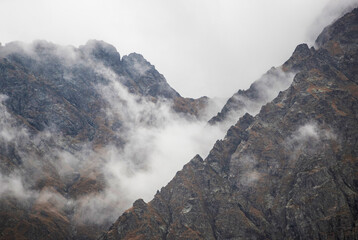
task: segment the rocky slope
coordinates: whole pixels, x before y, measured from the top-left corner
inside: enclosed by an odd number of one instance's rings
[[[154,199],[148,203],[138,200],[118,219],[101,239],[358,239],[358,233],[358,100],[358,61],[357,57],[358,45],[358,9],[355,9],[327,27],[317,39],[317,49],[309,49],[306,44],[298,46],[292,56],[281,68],[283,72],[294,69],[297,73],[288,89],[280,92],[274,100],[264,105],[256,116],[246,114],[233,126],[229,130],[223,140],[217,141],[210,153],[204,160],[199,156],[195,157],[179,171],[170,183],[155,195]],[[246,92],[239,92],[238,95],[255,98],[255,84]],[[232,101],[234,109],[242,106],[240,102]]]

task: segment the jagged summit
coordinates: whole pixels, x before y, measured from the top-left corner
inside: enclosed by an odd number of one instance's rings
[[[103,41],[95,40],[89,40],[86,44],[79,47],[79,50],[84,53],[92,55],[96,59],[104,61],[106,64],[113,65],[120,64],[121,61],[119,52],[117,50],[114,46]]]
[[[141,54],[132,53],[127,56],[123,56],[123,65],[126,69],[128,73],[143,92],[147,95],[153,96],[156,92],[160,92],[163,97],[169,98],[173,98],[180,97],[180,94],[173,89],[168,87],[165,79],[163,75],[156,71],[154,66],[149,63]]]

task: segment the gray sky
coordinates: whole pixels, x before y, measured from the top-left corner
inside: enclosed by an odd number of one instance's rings
[[[256,79],[273,66],[281,65],[291,54],[297,44],[304,42],[312,44],[313,40],[323,27],[335,18],[342,8],[353,4],[357,5],[357,0],[212,0],[76,0],[0,0],[0,42],[5,43],[16,40],[29,42],[38,38],[61,44],[78,46],[84,44],[89,39],[99,39],[113,44],[122,56],[134,52],[140,53],[164,75],[169,83],[173,87],[182,95],[188,97],[210,96],[229,97],[239,89],[245,89]]]

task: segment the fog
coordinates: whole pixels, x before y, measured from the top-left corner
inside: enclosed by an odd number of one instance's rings
[[[78,46],[90,39],[102,39],[116,46],[121,54],[139,52],[156,66],[159,72],[163,73],[171,86],[184,96],[197,97],[202,95],[228,97],[241,88],[245,89],[272,66],[279,66],[289,57],[297,44],[304,42],[311,44],[321,28],[355,3],[355,1],[343,1],[337,2],[325,0],[309,1],[210,1],[181,1],[170,4],[166,1],[96,1],[38,1],[5,0],[0,3],[0,24],[3,43],[18,40],[30,42],[35,39],[45,39],[57,43]],[[121,77],[101,63],[87,59],[83,61],[71,47],[58,47],[53,53],[61,58],[62,63],[66,65],[81,61],[108,81],[107,85],[96,84],[96,90],[109,105],[103,111],[108,119],[120,119],[122,123],[120,137],[126,141],[122,147],[112,143],[95,150],[90,142],[83,142],[74,150],[67,143],[64,136],[51,126],[41,132],[31,135],[7,110],[3,103],[8,96],[0,95],[0,140],[5,151],[14,144],[21,161],[19,171],[11,169],[9,174],[0,173],[0,195],[14,197],[21,200],[34,199],[41,203],[50,201],[60,210],[73,209],[75,221],[95,223],[112,222],[137,199],[151,200],[157,190],[166,185],[182,167],[186,163],[197,154],[205,158],[217,139],[223,138],[227,127],[207,125],[207,119],[189,119],[172,111],[170,102],[160,99],[156,102],[131,94],[121,83]],[[277,70],[274,82],[263,76],[264,84],[257,87],[263,100],[255,103],[249,99],[238,99],[246,103],[246,107],[230,118],[229,126],[246,112],[255,115],[264,103],[274,98],[280,90],[287,89],[294,75]],[[39,190],[35,187],[39,180],[48,177],[58,178],[60,187],[64,187],[78,177],[103,178],[103,190],[75,197],[68,197],[58,189],[47,186]],[[334,134],[320,128],[313,122],[298,129],[289,140],[286,147],[296,149],[310,143],[319,144],[320,139],[334,138]],[[246,156],[241,163],[248,170],[241,180],[243,185],[250,186],[258,180],[258,174],[255,170],[256,159]],[[36,59],[40,59],[30,45],[24,44],[21,50]],[[140,76],[149,70],[136,61],[133,67]],[[67,80],[75,80],[70,71],[65,75]],[[207,115],[212,114],[214,106]]]
[[[142,1],[138,0],[85,0],[54,0],[50,1],[42,0],[1,0],[0,5],[0,23],[1,35],[0,42],[5,43],[17,40],[29,42],[39,38],[61,44],[78,46],[90,39],[99,39],[113,44],[122,55],[137,52],[153,63],[166,78],[171,86],[184,96],[193,97],[207,96],[212,97],[229,97],[239,89],[245,89],[271,67],[281,65],[290,55],[298,44],[306,42],[312,45],[319,32],[348,8],[357,4],[357,0],[273,0],[239,1],[233,0],[219,1],[189,0],[170,2],[163,0]]]
[[[73,218],[79,223],[88,223],[101,224],[114,221],[123,211],[129,208],[136,199],[141,198],[150,202],[157,190],[166,185],[183,166],[187,162],[197,154],[206,156],[216,140],[222,138],[225,132],[217,126],[212,126],[207,123],[207,119],[198,119],[178,114],[172,110],[172,102],[166,99],[159,99],[155,102],[145,97],[130,93],[122,84],[124,76],[117,75],[110,67],[106,67],[102,62],[85,55],[85,58],[72,48],[51,45],[51,54],[58,57],[61,64],[68,67],[74,61],[94,70],[99,75],[106,79],[106,83],[99,83],[93,86],[107,103],[107,107],[103,106],[103,110],[107,119],[113,120],[120,119],[122,124],[119,131],[115,133],[126,142],[120,145],[111,142],[95,150],[90,142],[82,142],[76,143],[76,147],[72,146],[67,137],[62,135],[55,126],[50,123],[48,127],[42,131],[30,134],[28,130],[5,108],[5,102],[9,97],[0,94],[0,140],[7,152],[9,146],[16,145],[16,153],[20,156],[21,160],[18,166],[10,169],[0,176],[0,192],[2,196],[12,196],[24,202],[41,203],[49,202],[60,211],[73,210]],[[93,192],[71,197],[67,190],[62,190],[74,184],[79,178],[102,179],[104,186],[99,192]],[[41,63],[41,57],[35,50],[37,45],[42,43],[36,42],[32,44],[8,44],[1,53],[5,56],[12,52],[24,54]],[[74,84],[77,80],[76,75],[66,70],[63,77]],[[134,63],[134,67],[139,75],[145,74],[147,67],[139,63]],[[45,186],[39,188],[39,183],[44,182]]]
[[[318,125],[316,122],[309,122],[304,125],[300,126],[292,135],[286,142],[287,144],[293,146],[291,147],[299,148],[304,144],[305,144],[309,143],[311,146],[323,140],[334,139],[336,139],[336,135],[333,133],[331,129],[323,126]]]
[[[219,126],[223,129],[228,129],[232,125],[242,116],[246,113],[248,113],[253,116],[259,113],[262,106],[271,101],[278,96],[279,92],[287,89],[291,84],[296,73],[290,72],[285,72],[279,67],[277,68],[272,68],[264,74],[250,86],[250,89],[245,92],[240,91],[234,94],[228,101],[225,107],[224,106],[225,110],[228,110],[223,121],[219,122]]]
[[[298,129],[292,133],[292,135],[287,138],[284,142],[284,146],[290,154],[290,157],[295,160],[304,152],[307,154],[316,154],[325,151],[321,150],[331,145],[327,145],[327,142],[334,141],[339,141],[337,136],[330,127],[326,125],[320,124],[314,121],[310,121],[303,125],[298,127]]]
[[[21,200],[25,199],[31,195],[31,193],[27,190],[23,186],[21,177],[18,175],[2,176],[4,175],[0,174],[0,200],[5,197],[9,196],[13,196]]]

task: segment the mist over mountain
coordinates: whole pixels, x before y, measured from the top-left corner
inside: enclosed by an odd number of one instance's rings
[[[290,58],[280,66],[271,68],[247,89],[237,91],[222,108],[218,102],[205,96],[197,99],[185,98],[170,86],[163,75],[139,53],[122,56],[113,45],[95,39],[78,47],[58,45],[47,41],[37,41],[30,43],[12,42],[0,47],[0,239],[312,239],[356,239],[358,235],[358,178],[357,174],[358,78],[357,47],[358,9],[354,9],[324,29],[317,39],[314,48],[304,44],[297,46]]]
[[[208,117],[217,107],[212,108],[212,101],[205,97],[198,99],[182,98],[167,82],[163,76],[142,55],[134,53],[122,57],[113,46],[102,41],[91,40],[78,48],[58,45],[44,41],[37,41],[30,44],[13,42],[0,47],[0,97],[1,102],[0,135],[1,146],[0,159],[1,203],[0,208],[1,220],[0,227],[3,240],[14,236],[30,239],[96,239],[99,235],[99,231],[103,230],[137,198],[142,197],[150,199],[155,191],[165,184],[186,161],[199,151],[205,154],[216,139],[223,135],[223,131],[206,125]]]
[[[325,28],[316,41],[317,48],[310,48],[305,44],[299,45],[290,59],[279,68],[272,69],[245,91],[238,91],[227,103],[219,114],[209,121],[214,125],[229,118],[240,117],[236,124],[231,126],[223,140],[218,140],[206,158],[197,155],[178,172],[172,180],[155,195],[154,199],[147,203],[140,199],[134,202],[133,207],[120,216],[101,239],[358,239],[358,180],[357,176],[358,160],[357,144],[358,134],[357,56],[358,50],[358,9],[354,9],[331,25]],[[260,112],[254,116],[247,113],[242,116],[245,111]]]

